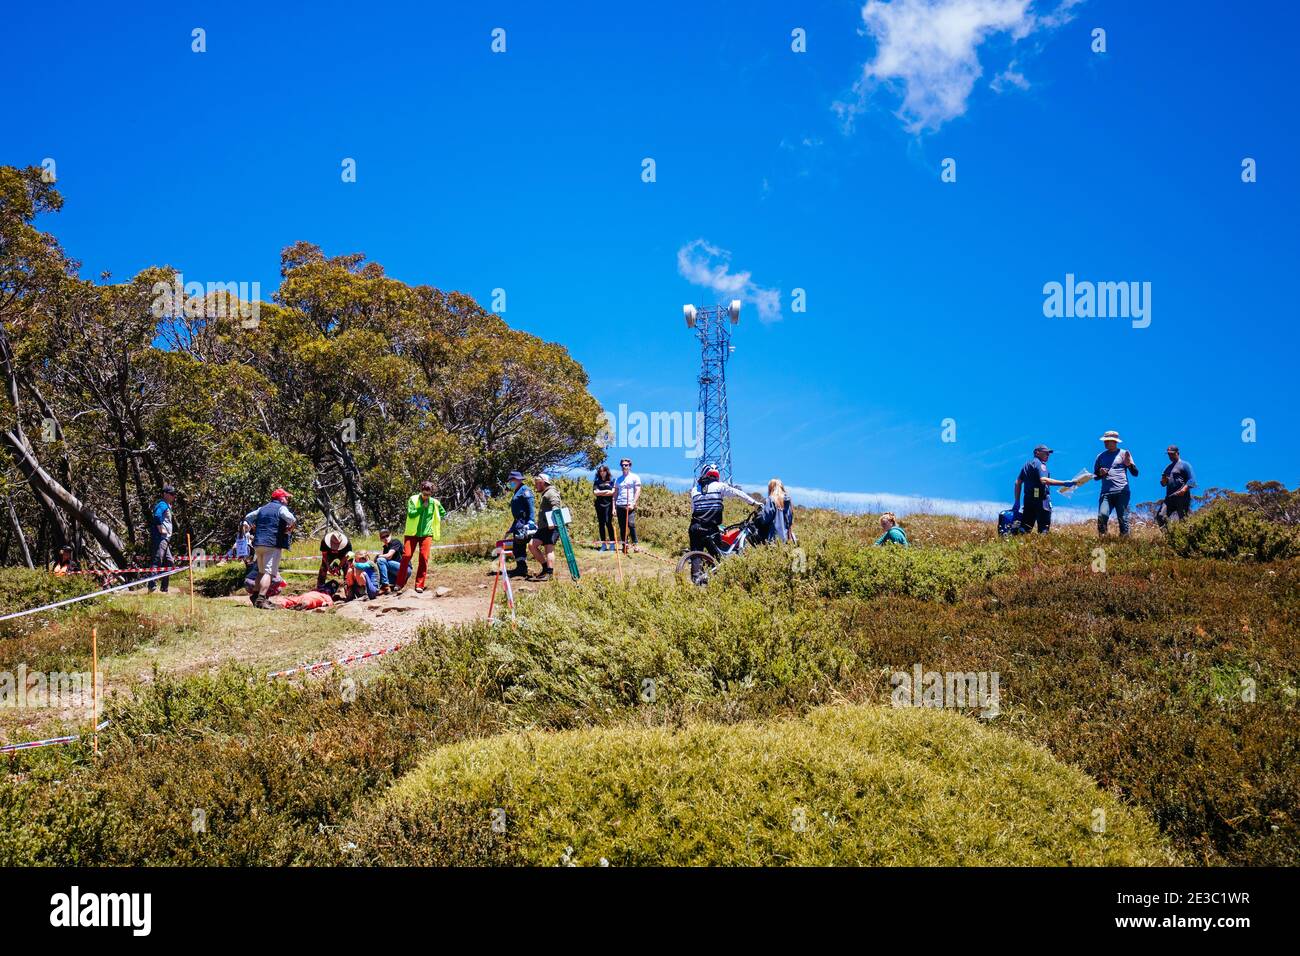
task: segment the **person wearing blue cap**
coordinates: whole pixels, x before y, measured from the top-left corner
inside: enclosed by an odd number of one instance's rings
[[[1033,451],[1033,456],[1020,471],[1014,486],[1014,511],[1020,512],[1019,529],[1021,533],[1030,533],[1036,529],[1040,533],[1050,532],[1051,514],[1050,487],[1071,487],[1075,482],[1054,479],[1049,476],[1048,459],[1054,450],[1040,443]],[[1021,507],[1021,497],[1022,485],[1025,493],[1023,511]]]
[[[528,573],[526,557],[528,541],[537,533],[536,505],[533,491],[526,484],[522,472],[513,471],[508,475],[507,486],[512,492],[510,506],[513,522],[507,534],[513,538],[513,555],[516,561],[516,567],[507,573],[509,577],[526,577]]]

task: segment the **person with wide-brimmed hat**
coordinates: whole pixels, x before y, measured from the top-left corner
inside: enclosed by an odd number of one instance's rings
[[[1118,521],[1120,537],[1127,537],[1129,533],[1129,520],[1128,509],[1130,498],[1129,475],[1138,476],[1139,472],[1130,452],[1119,448],[1122,441],[1117,431],[1109,430],[1100,437],[1106,449],[1099,454],[1094,463],[1094,476],[1102,482],[1100,492],[1097,522],[1098,536],[1106,536],[1110,513],[1115,512]]]
[[[547,517],[553,511],[564,506],[560,494],[547,474],[542,473],[535,476],[534,485],[538,505],[537,522],[537,530],[528,547],[528,553],[542,565],[537,581],[550,581],[553,577],[555,543],[558,538],[558,528],[550,525]]]
[[[317,586],[318,591],[332,573],[345,574],[344,561],[345,557],[353,550],[351,541],[346,534],[339,530],[329,530],[323,537],[320,544],[321,563],[318,571]]]

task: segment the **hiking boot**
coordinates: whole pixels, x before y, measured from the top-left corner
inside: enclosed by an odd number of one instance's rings
[[[267,598],[263,595],[255,595],[253,598],[253,606],[259,609],[266,609],[268,605],[267,602]]]
[[[550,581],[554,578],[553,569],[547,568],[537,575],[535,579],[538,583]]]
[[[515,578],[528,576],[528,572],[526,564],[522,562],[519,562],[514,569],[507,571],[507,577]]]
[[[423,594],[426,588],[419,586],[415,587],[415,594]]]

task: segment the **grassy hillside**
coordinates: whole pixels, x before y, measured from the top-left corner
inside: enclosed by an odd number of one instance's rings
[[[511,734],[526,733],[557,762],[599,768],[601,747],[628,754],[680,747],[709,763],[692,741],[708,741],[720,764],[749,769],[741,739],[803,739],[798,719],[819,708],[871,705],[858,720],[896,721],[907,753],[887,751],[880,759],[926,761],[951,726],[971,730],[970,746],[1038,747],[1091,778],[1098,786],[1069,798],[1091,806],[1121,805],[1154,822],[1182,861],[1253,864],[1300,864],[1300,560],[1258,561],[1259,529],[1247,522],[1243,547],[1213,511],[1171,544],[1154,532],[1099,545],[1085,530],[1000,542],[987,523],[921,516],[907,522],[912,551],[871,549],[871,518],[801,510],[796,520],[802,548],[766,547],[732,562],[703,590],[651,573],[619,585],[606,577],[559,583],[522,596],[517,625],[425,626],[419,643],[374,666],[293,684],[266,685],[260,667],[155,679],[132,699],[115,702],[98,764],[78,746],[24,755],[0,782],[0,863],[341,863],[398,858],[407,823],[381,824],[373,810],[400,779],[392,800],[405,799],[416,766],[452,766],[462,753],[515,762]],[[890,711],[892,673],[925,670],[998,673],[1001,711],[989,720],[969,708],[935,722]],[[465,849],[465,859],[548,860],[560,831],[543,829],[520,844],[463,842],[483,835],[480,797],[440,792],[439,838]],[[648,540],[669,541],[681,528],[681,498],[656,488],[642,521]],[[614,811],[635,794],[619,775],[596,774],[591,782]],[[447,536],[491,536],[505,525],[496,509]],[[1040,817],[1043,852],[1070,852],[1069,833]],[[544,781],[517,794],[523,814],[551,799]],[[1001,786],[1034,794],[1036,782],[1015,762]],[[632,563],[666,570],[670,550],[658,544]],[[936,857],[968,859],[957,844],[943,844]],[[594,849],[606,833],[594,820],[587,831]],[[1152,845],[1135,839],[1124,851],[1141,857]],[[700,777],[700,800],[723,784]],[[1294,530],[1282,525],[1282,552],[1289,555]],[[497,779],[489,761],[474,787]],[[207,828],[193,832],[194,810],[202,810]],[[812,793],[834,786],[820,771]],[[658,838],[646,819],[647,854]],[[390,824],[382,846],[366,841]],[[717,860],[735,850],[723,840]]]

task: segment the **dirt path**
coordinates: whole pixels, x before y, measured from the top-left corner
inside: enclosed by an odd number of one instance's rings
[[[421,624],[431,622],[453,625],[486,618],[495,573],[486,562],[437,564],[431,566],[425,592],[417,595],[411,583],[401,595],[386,595],[372,601],[353,601],[339,606],[334,614],[363,623],[369,630],[340,641],[331,649],[331,660],[406,643],[413,639]],[[658,575],[672,566],[663,556],[645,552],[628,557],[589,551],[577,554],[582,577],[617,577],[620,565],[625,579]],[[517,596],[524,600],[544,588],[564,585],[568,580],[568,571],[558,554],[556,582],[544,584],[514,580]],[[498,590],[497,601],[504,601],[504,593]]]

